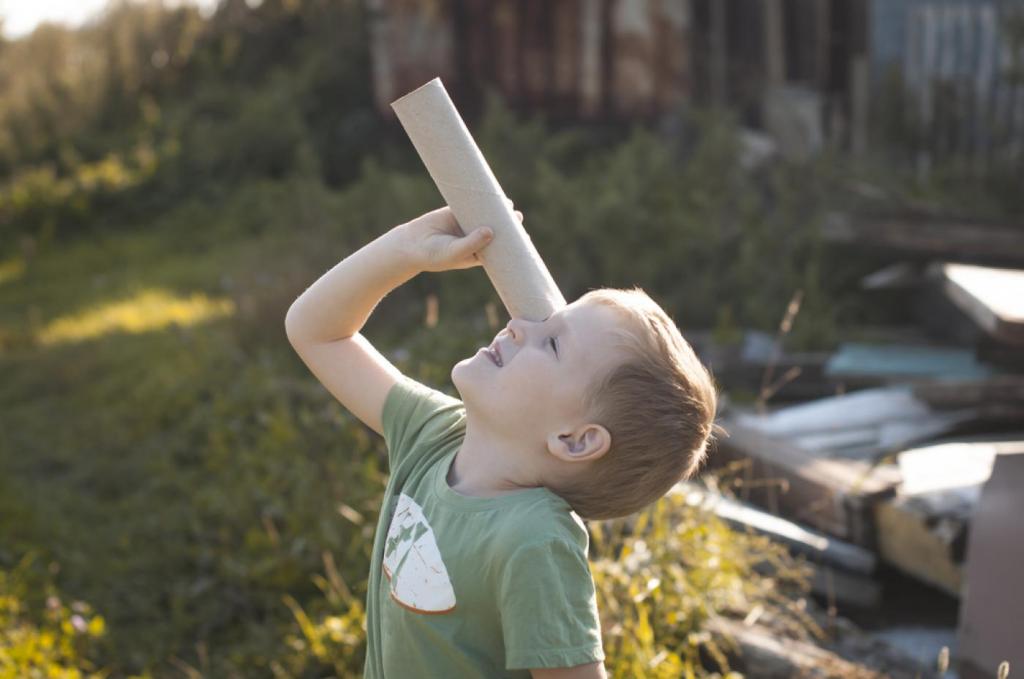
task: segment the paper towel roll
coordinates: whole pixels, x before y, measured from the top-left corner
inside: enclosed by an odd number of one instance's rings
[[[465,234],[481,226],[492,227],[494,238],[480,254],[484,269],[511,317],[540,322],[567,304],[525,230],[514,214],[513,209],[439,78],[435,78],[395,101],[391,105],[446,202]]]

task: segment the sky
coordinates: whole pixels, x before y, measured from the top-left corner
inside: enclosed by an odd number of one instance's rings
[[[9,39],[17,38],[31,32],[37,24],[46,21],[61,23],[72,26],[80,25],[101,11],[107,3],[107,0],[0,0],[0,14],[3,18],[3,36]],[[165,6],[174,6],[185,3],[199,5],[202,9],[211,10],[217,5],[217,0],[164,0]]]

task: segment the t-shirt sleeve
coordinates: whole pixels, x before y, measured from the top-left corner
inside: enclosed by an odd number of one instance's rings
[[[412,454],[454,435],[460,428],[464,427],[465,411],[463,402],[404,375],[390,389],[383,404],[382,419],[383,434],[388,450],[389,469],[394,470]]]
[[[517,547],[503,568],[499,595],[500,616],[506,656],[506,669],[554,668],[567,667],[604,660],[595,589],[586,554],[580,547],[560,538],[553,538]]]

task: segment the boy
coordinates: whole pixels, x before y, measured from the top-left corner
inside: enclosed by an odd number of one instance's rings
[[[631,514],[663,496],[675,483],[694,474],[705,457],[717,404],[713,381],[667,315],[642,290],[593,290],[540,323],[513,319],[491,344],[453,366],[451,377],[462,401],[405,377],[359,333],[372,310],[387,293],[422,271],[461,269],[481,265],[476,253],[488,245],[491,230],[484,226],[464,236],[447,206],[396,227],[343,260],[308,288],[290,307],[285,322],[289,342],[326,388],[359,419],[386,438],[391,472],[373,546],[367,606],[366,679],[494,677],[606,678],[595,590],[587,559],[589,536],[581,519],[604,519]]]

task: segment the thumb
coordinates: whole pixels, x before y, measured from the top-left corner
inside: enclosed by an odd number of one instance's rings
[[[467,235],[457,241],[456,245],[460,255],[465,255],[473,253],[480,249],[493,238],[493,231],[488,227],[481,227],[474,230]]]
[[[489,241],[493,238],[493,230],[489,227],[481,227],[476,229],[472,232],[467,240],[471,240],[473,245],[476,245],[480,243],[485,243]]]

